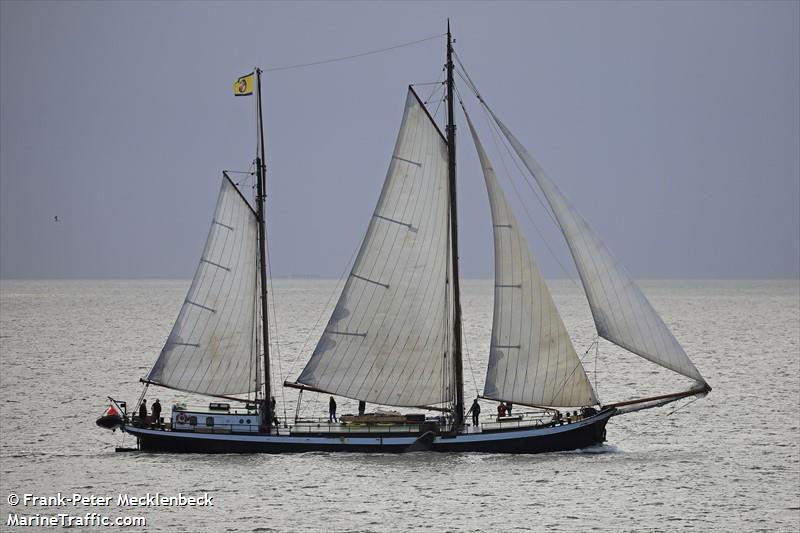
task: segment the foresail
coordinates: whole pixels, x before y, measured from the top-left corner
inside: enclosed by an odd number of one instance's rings
[[[640,356],[693,379],[704,382],[702,377],[683,349],[623,266],[619,263],[577,210],[572,206],[535,160],[496,116],[492,113],[494,119],[522,161],[539,185],[552,209],[573,256],[589,302],[598,334],[612,342]]]
[[[489,362],[484,391],[486,397],[530,405],[553,406],[579,406],[597,404],[596,397],[544,280],[535,262],[527,243],[468,115],[467,119],[480,160],[490,201],[494,239],[495,265],[494,311]]]
[[[257,217],[234,184],[226,176],[222,183],[214,216],[203,253],[184,303],[161,354],[147,377],[148,381],[181,390],[211,395],[232,395],[253,392],[259,388],[259,374],[257,370],[256,332],[257,278]]]
[[[441,403],[443,399],[442,382],[442,361],[446,346],[446,277],[448,243],[447,144],[415,94],[409,89],[402,123],[383,188],[365,237],[339,300],[309,362],[298,378],[298,382],[334,394],[384,405],[413,406]]]

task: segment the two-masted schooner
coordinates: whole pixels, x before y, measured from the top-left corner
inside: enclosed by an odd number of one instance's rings
[[[494,309],[489,358],[482,398],[527,408],[524,413],[506,416],[465,417],[457,221],[453,43],[448,24],[445,90],[447,127],[443,134],[412,87],[408,89],[403,118],[380,197],[342,293],[308,363],[296,379],[283,385],[416,412],[351,415],[335,421],[276,418],[270,369],[265,230],[265,161],[261,112],[261,70],[241,78],[235,86],[236,95],[256,94],[260,137],[255,165],[257,188],[254,208],[225,172],[203,255],[179,314],[155,364],[142,381],[147,385],[134,410],[117,401],[97,424],[135,436],[140,450],[184,452],[273,452],[336,451],[377,452],[432,451],[531,453],[584,448],[604,442],[606,422],[613,416],[707,393],[711,389],[628,273],[512,133],[493,113],[464,71],[464,79],[538,185],[564,235],[587,296],[598,335],[622,348],[695,381],[688,389],[675,393],[603,404],[598,399],[500,183],[468,115],[464,111],[482,167],[491,210],[494,241]],[[201,410],[177,404],[156,420],[140,407],[150,384],[211,397],[215,400]]]

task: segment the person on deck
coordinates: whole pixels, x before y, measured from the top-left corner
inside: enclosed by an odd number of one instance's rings
[[[365,413],[366,405],[365,401],[359,401],[358,408],[358,412],[359,416],[363,416]]]
[[[497,408],[498,414],[498,418],[501,418],[506,416],[506,406],[504,402],[500,402],[500,403]]]
[[[479,417],[481,410],[477,397],[473,402],[473,403],[470,409],[472,416],[473,426],[479,426]]]
[[[512,414],[513,404],[510,402],[506,402],[506,406],[507,416],[512,416]]]
[[[270,405],[270,410],[272,418],[273,423],[275,426],[279,426],[279,423],[278,418],[276,412],[276,400],[274,396],[271,396]]]
[[[331,395],[329,403],[329,423],[338,421],[337,420],[336,413],[337,405],[335,400]]]
[[[159,399],[156,399],[152,407],[152,426],[158,428],[160,427],[160,417],[162,408]]]
[[[146,399],[143,399],[140,405],[139,410],[139,414],[140,424],[145,425],[147,420],[148,412],[146,403]]]

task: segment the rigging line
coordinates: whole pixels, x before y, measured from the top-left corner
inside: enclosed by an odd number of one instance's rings
[[[243,174],[252,175],[253,173],[253,171],[239,171],[227,170],[222,171],[225,172],[229,174]]]
[[[224,170],[223,173],[232,174],[241,174],[245,176],[237,182],[233,182],[237,188],[247,181],[255,176],[255,163],[254,161],[249,165],[252,170],[244,171],[238,171]]]
[[[591,345],[583,355],[578,357],[578,362],[573,368],[571,372],[566,376],[562,382],[560,387],[555,391],[554,396],[562,393],[566,385],[573,376],[578,369],[579,368],[583,368],[583,357],[585,357],[591,349]],[[596,395],[595,393],[595,399],[597,400]]]
[[[450,209],[448,208],[446,229],[445,280],[444,302],[445,329],[443,337],[444,348],[443,353],[443,362],[441,372],[441,404],[452,405],[450,390],[453,385],[451,375],[453,371],[451,362],[453,349],[453,340],[451,337],[452,332],[453,304],[451,292],[452,286],[451,280],[452,276],[452,255],[451,230],[450,226],[452,222]],[[450,185],[448,181],[448,193]]]
[[[442,103],[445,99],[443,98],[444,99],[439,99],[437,106],[433,114],[432,115],[435,121]]]
[[[250,325],[250,344],[251,354],[255,354],[249,358],[248,374],[248,380],[254,384],[253,391],[253,400],[257,401],[260,388],[259,385],[259,348],[257,326],[257,319],[258,291],[253,292],[251,307],[253,314],[253,319]],[[257,288],[257,272],[254,272],[255,285]],[[257,254],[253,254],[253,260],[257,262]],[[248,391],[248,401],[250,398],[250,391]]]
[[[441,94],[436,95],[438,94],[435,93],[440,91],[436,91],[427,98],[422,103],[426,105],[435,101],[437,102],[441,102],[445,100],[446,100],[446,98],[442,90]]]
[[[487,116],[487,121],[490,127],[491,137],[497,151],[506,176],[522,206],[527,219],[532,225],[550,254],[572,285],[580,290],[581,288],[576,282],[571,274],[561,261],[549,243],[543,232],[535,222],[515,183],[511,177],[506,161],[498,144],[498,138],[503,146],[507,151],[519,174],[522,174],[519,164],[514,158],[508,146],[503,142],[503,138],[496,129],[497,127],[491,120],[486,110],[482,109]],[[537,199],[553,221],[555,220],[536,191],[532,189]],[[524,181],[528,183],[524,176],[523,176]]]
[[[445,82],[443,79],[445,69],[446,68],[442,67],[435,83],[439,87],[434,87],[426,100],[426,101],[431,99],[437,91],[442,90],[445,84]]]
[[[595,386],[594,384],[595,392],[595,397],[599,400],[598,384],[597,375],[597,364],[599,356],[599,334],[595,341],[595,353],[594,368]]]
[[[322,318],[328,314],[327,311],[333,298],[338,292],[339,287],[345,279],[349,277],[349,273],[357,253],[363,240],[363,235],[362,238],[357,244],[349,260],[346,264],[344,269],[340,275],[334,287],[331,291],[328,298],[317,319],[314,325],[307,335],[304,343],[300,350],[300,354],[304,352],[313,333],[317,329]],[[296,357],[292,365],[296,364],[298,358]]]
[[[302,347],[299,352],[295,355],[294,359],[290,365],[291,372],[294,373],[300,354],[304,353],[312,334],[317,330],[321,320],[326,315],[334,296],[339,293],[345,279],[349,278],[348,274],[352,267],[357,254],[366,235],[367,228],[357,243],[337,282],[331,291],[327,300],[320,312],[314,325],[309,331]],[[313,409],[316,409],[322,396],[320,393],[313,396]],[[302,395],[297,396],[298,405],[296,409],[300,415],[305,414],[299,403],[302,399]]]
[[[480,393],[478,385],[473,368],[471,358],[471,354],[468,346],[467,337],[468,336],[464,335],[462,336],[464,347],[467,357],[466,357],[470,373],[472,380],[472,384],[476,392],[477,397]],[[464,321],[462,317],[462,326],[463,328]]]
[[[697,401],[703,397],[704,396],[696,396],[695,398],[683,405],[674,409],[674,410],[667,414],[666,416],[672,416],[673,414]]]
[[[302,68],[352,59],[385,52],[400,48],[414,45],[442,37],[447,34],[438,34],[432,36],[384,48],[333,58],[306,63],[282,66],[272,67],[263,69],[263,72],[273,72],[294,69]]]
[[[280,351],[280,346],[278,334],[277,313],[275,302],[276,298],[273,283],[271,263],[271,255],[269,251],[269,241],[265,239],[267,250],[266,249],[268,274],[267,277],[270,291],[272,294],[271,302],[272,306],[272,324],[274,332],[271,339],[275,344],[276,350],[278,371],[280,378],[278,385],[282,384],[283,380],[285,376],[282,371],[282,357]],[[280,386],[282,406],[283,407],[284,419],[286,419],[286,410],[285,387]],[[271,385],[271,392],[276,388]],[[274,381],[276,379],[271,375],[271,380]],[[267,398],[266,401],[271,401],[271,398]],[[268,299],[268,306],[270,302]]]
[[[484,111],[490,118],[489,122],[495,130],[498,126],[495,124],[493,115],[489,112],[487,103],[483,99],[474,83],[458,57],[457,61],[460,68],[456,70],[457,74],[464,80],[482,105]],[[551,209],[544,203],[536,190],[529,181],[525,172],[521,169],[517,160],[512,155],[510,150],[506,144],[507,140],[503,143],[509,153],[512,160],[519,171],[528,187],[533,191],[535,196],[546,212],[558,227],[560,226]],[[500,135],[500,139],[504,139],[504,135]]]
[[[469,75],[466,69],[461,61],[459,56],[454,49],[453,53],[456,58],[456,61],[461,71],[463,71],[464,75],[467,79],[461,78],[467,83],[468,87],[472,90],[476,97],[479,101],[484,102],[476,86]]]
[[[537,199],[553,222],[560,228],[560,225],[557,220],[549,205],[544,202],[537,191],[533,186],[527,176],[531,171],[526,172],[522,170],[519,163],[507,145],[508,140],[503,140],[502,142],[519,172],[522,175],[525,182],[532,191]],[[494,130],[499,127],[495,124],[494,117],[489,110],[487,103],[483,99],[465,69],[461,66],[463,70],[463,74],[458,70],[456,70],[460,77],[466,82],[482,105],[484,111],[489,117],[489,122]],[[501,140],[505,138],[505,135],[500,135]]]

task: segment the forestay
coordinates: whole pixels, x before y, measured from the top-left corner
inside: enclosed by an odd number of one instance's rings
[[[202,256],[185,300],[167,341],[146,380],[181,390],[211,395],[232,395],[256,391],[260,384],[257,366],[256,333],[257,275],[257,217],[233,183],[226,176],[222,183],[213,220]]]
[[[447,319],[446,282],[448,247],[447,144],[415,94],[409,89],[402,123],[384,185],[365,237],[339,300],[310,360],[298,378],[298,382],[334,394],[384,405],[417,406],[443,402],[442,362],[446,347],[446,323]]]
[[[545,282],[535,262],[528,245],[469,117],[464,111],[480,160],[489,197],[493,225],[495,270],[494,310],[489,362],[484,391],[486,397],[530,405],[561,406],[577,406],[597,404],[595,395]]]
[[[702,377],[683,349],[631,277],[591,228],[586,221],[568,201],[535,160],[496,116],[489,110],[498,125],[522,161],[541,188],[561,228],[575,262],[585,290],[599,335],[620,346],[660,365],[698,381],[705,382]]]

